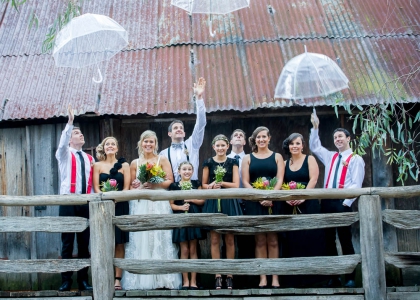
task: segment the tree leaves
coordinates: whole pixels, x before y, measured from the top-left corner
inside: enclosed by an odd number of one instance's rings
[[[398,174],[397,182],[405,183],[409,177],[418,182],[420,171],[420,167],[416,158],[420,155],[420,121],[420,111],[414,116],[410,113],[413,109],[415,104],[403,103],[398,103],[395,98],[392,98],[383,102],[362,107],[359,105],[354,105],[349,108],[349,104],[339,103],[334,106],[334,110],[338,112],[338,106],[342,106],[350,114],[350,118],[353,122],[352,130],[356,137],[351,144],[355,154],[364,155],[369,148],[372,152],[374,158],[376,153],[383,153],[387,158],[387,164],[397,164]],[[387,148],[387,141],[389,137],[392,146]]]

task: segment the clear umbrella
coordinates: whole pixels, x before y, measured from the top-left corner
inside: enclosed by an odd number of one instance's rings
[[[53,56],[57,67],[65,67],[80,68],[96,64],[99,76],[98,80],[92,78],[94,82],[99,83],[103,80],[102,75],[98,64],[102,61],[108,60],[128,45],[128,35],[125,29],[112,19],[104,15],[90,14],[84,14],[71,20],[57,35],[53,52]]]
[[[348,86],[349,81],[338,65],[327,56],[320,54],[307,52],[305,47],[305,53],[297,56],[288,61],[282,71],[275,89],[275,98],[298,99],[320,97],[324,97],[349,87]]]
[[[210,21],[209,28],[210,34],[213,38],[215,34],[212,30],[212,14],[227,14],[232,12],[249,6],[251,0],[172,0],[171,3],[173,5],[181,8],[187,11],[191,14],[196,13],[210,14]]]

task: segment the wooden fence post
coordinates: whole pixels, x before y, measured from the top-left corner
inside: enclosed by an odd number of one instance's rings
[[[362,259],[362,269],[363,285],[365,292],[365,300],[386,300],[386,289],[385,270],[384,251],[383,236],[382,217],[380,197],[376,195],[370,196],[361,196],[359,202],[360,234],[360,239]]]
[[[112,218],[115,214],[115,205],[113,201],[95,201],[89,203],[90,223],[91,266],[93,289],[93,294],[95,299],[106,300],[112,300],[114,293],[114,270],[113,261],[115,246],[115,231],[112,222]]]

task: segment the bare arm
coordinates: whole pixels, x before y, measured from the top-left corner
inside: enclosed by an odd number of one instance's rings
[[[220,186],[226,188],[239,188],[239,167],[236,165],[234,165],[233,168],[233,175],[232,182],[224,182],[224,181],[220,183]]]
[[[123,190],[130,190],[131,182],[131,172],[129,164],[126,162],[122,164],[122,171],[124,179],[124,183]]]
[[[160,188],[166,189],[169,188],[170,184],[174,182],[171,165],[166,157],[162,156],[160,158],[160,163],[163,170],[166,174],[166,178],[164,182],[157,184],[153,184],[153,189]]]
[[[207,166],[206,165],[203,169],[202,180],[202,185],[204,189],[211,189],[213,187],[214,183],[213,181],[211,184],[207,184],[207,183],[209,179],[209,170]]]
[[[176,205],[174,202],[174,200],[170,200],[170,205],[172,210],[175,211],[188,211],[189,209],[189,204],[187,203],[182,204],[184,205]]]
[[[250,155],[245,155],[242,161],[242,182],[244,187],[247,188],[253,188],[250,182],[249,167],[250,159]]]
[[[318,165],[316,160],[313,156],[309,155],[308,160],[309,173],[309,177],[310,179],[306,188],[307,189],[311,189],[315,188],[319,175],[319,170]]]
[[[138,185],[137,187],[134,187],[131,183],[137,179],[136,175],[137,173],[137,159],[136,159],[132,161],[130,165],[130,189],[138,189]]]
[[[95,162],[93,168],[93,186],[95,193],[99,193],[101,192],[100,187],[99,179],[100,169],[100,162]]]
[[[274,188],[274,190],[280,190],[283,183],[285,168],[284,160],[281,154],[277,153],[276,154],[277,172],[276,177],[278,181]]]

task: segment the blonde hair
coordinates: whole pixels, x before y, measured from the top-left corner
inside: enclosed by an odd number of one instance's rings
[[[155,140],[155,148],[153,152],[156,156],[158,153],[158,141],[157,136],[155,132],[150,130],[146,130],[141,134],[140,139],[137,144],[138,152],[139,157],[143,156],[143,152],[142,145],[143,141],[148,138],[152,138],[152,136]]]
[[[96,147],[96,156],[99,161],[103,161],[106,160],[106,156],[104,148],[105,143],[110,139],[114,139],[116,143],[116,144],[118,148],[118,142],[116,138],[111,136],[107,137]]]

